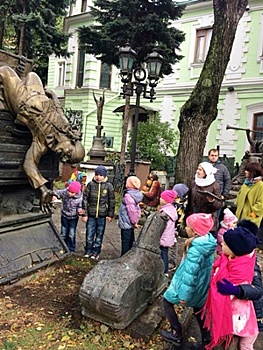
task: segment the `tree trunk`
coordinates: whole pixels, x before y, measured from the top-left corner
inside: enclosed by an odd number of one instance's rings
[[[126,96],[125,99],[124,120],[123,118],[122,133],[121,149],[120,158],[120,163],[121,165],[124,164],[125,158],[126,146],[128,127],[130,111],[130,96]]]
[[[214,23],[211,41],[208,53],[202,71],[195,87],[192,92],[190,97],[183,106],[181,110],[178,126],[180,133],[180,138],[175,177],[177,183],[181,182],[185,183],[189,186],[201,157],[202,157],[208,131],[211,124],[217,117],[217,106],[221,86],[230,56],[238,23],[245,11],[248,4],[248,0],[213,0],[214,14]]]

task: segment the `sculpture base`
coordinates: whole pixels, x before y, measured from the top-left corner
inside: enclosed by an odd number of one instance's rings
[[[20,278],[40,268],[63,259],[70,254],[68,250],[53,222],[50,215],[41,213],[30,213],[22,215],[12,215],[3,217],[0,223],[0,284],[16,282]]]

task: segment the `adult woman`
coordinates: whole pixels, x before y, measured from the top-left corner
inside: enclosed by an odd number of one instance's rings
[[[208,213],[212,214],[214,225],[210,232],[216,237],[217,226],[218,228],[217,212],[222,206],[220,187],[216,181],[214,175],[217,170],[211,163],[205,162],[201,162],[198,166],[195,176],[195,179],[192,184],[190,191],[189,205],[190,209],[190,213]],[[214,195],[214,196],[208,194],[208,192]]]
[[[237,196],[236,203],[237,208],[236,213],[238,220],[247,219],[255,223],[259,228],[263,215],[263,186],[262,177],[263,173],[262,168],[260,164],[256,162],[251,162],[246,165],[245,170],[245,179],[243,184],[241,187]]]
[[[152,181],[151,183],[148,191],[143,190],[141,191],[144,197],[142,202],[146,205],[152,207],[157,207],[159,204],[160,197],[161,191],[161,186],[159,181],[158,180],[158,176],[155,174],[151,174],[153,173],[149,174],[148,179]],[[151,181],[148,181],[148,185],[149,183]]]

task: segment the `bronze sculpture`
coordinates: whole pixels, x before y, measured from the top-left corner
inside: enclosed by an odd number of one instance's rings
[[[80,141],[82,135],[77,131],[72,129],[54,93],[49,91],[45,92],[41,81],[38,75],[33,72],[29,72],[24,80],[20,78],[14,70],[8,66],[2,66],[0,69],[0,82],[4,98],[2,102],[5,110],[10,111],[15,119],[14,123],[26,126],[30,131],[32,135],[32,142],[30,147],[26,153],[23,164],[23,168],[27,176],[30,183],[34,189],[39,189],[41,194],[41,209],[45,211],[50,210],[51,191],[46,186],[47,180],[41,174],[38,167],[41,157],[50,149],[56,153],[60,158],[62,162],[77,163],[81,161],[85,155],[85,151],[83,146]]]
[[[239,191],[240,188],[244,181],[245,177],[245,168],[248,163],[253,162],[259,162],[262,166],[263,162],[263,138],[259,140],[253,140],[250,134],[251,133],[259,132],[258,131],[242,128],[234,126],[227,125],[226,130],[230,129],[246,131],[247,140],[251,146],[251,150],[249,151],[247,150],[244,155],[241,161],[241,164],[236,175],[233,178],[231,182],[231,190],[235,191]]]

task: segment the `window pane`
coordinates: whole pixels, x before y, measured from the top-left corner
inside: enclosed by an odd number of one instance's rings
[[[254,140],[262,140],[263,138],[263,113],[259,113],[254,115],[254,129],[255,131],[252,136],[253,136]]]
[[[208,51],[211,39],[212,31],[212,29],[210,28],[208,29],[197,30],[196,35],[196,45],[194,62],[197,63],[204,62]]]
[[[101,66],[100,86],[100,88],[104,88],[108,89],[110,88],[111,76],[111,68],[108,64],[104,63],[102,63]]]
[[[58,65],[58,75],[57,86],[64,86],[65,76],[65,62],[59,62]]]

